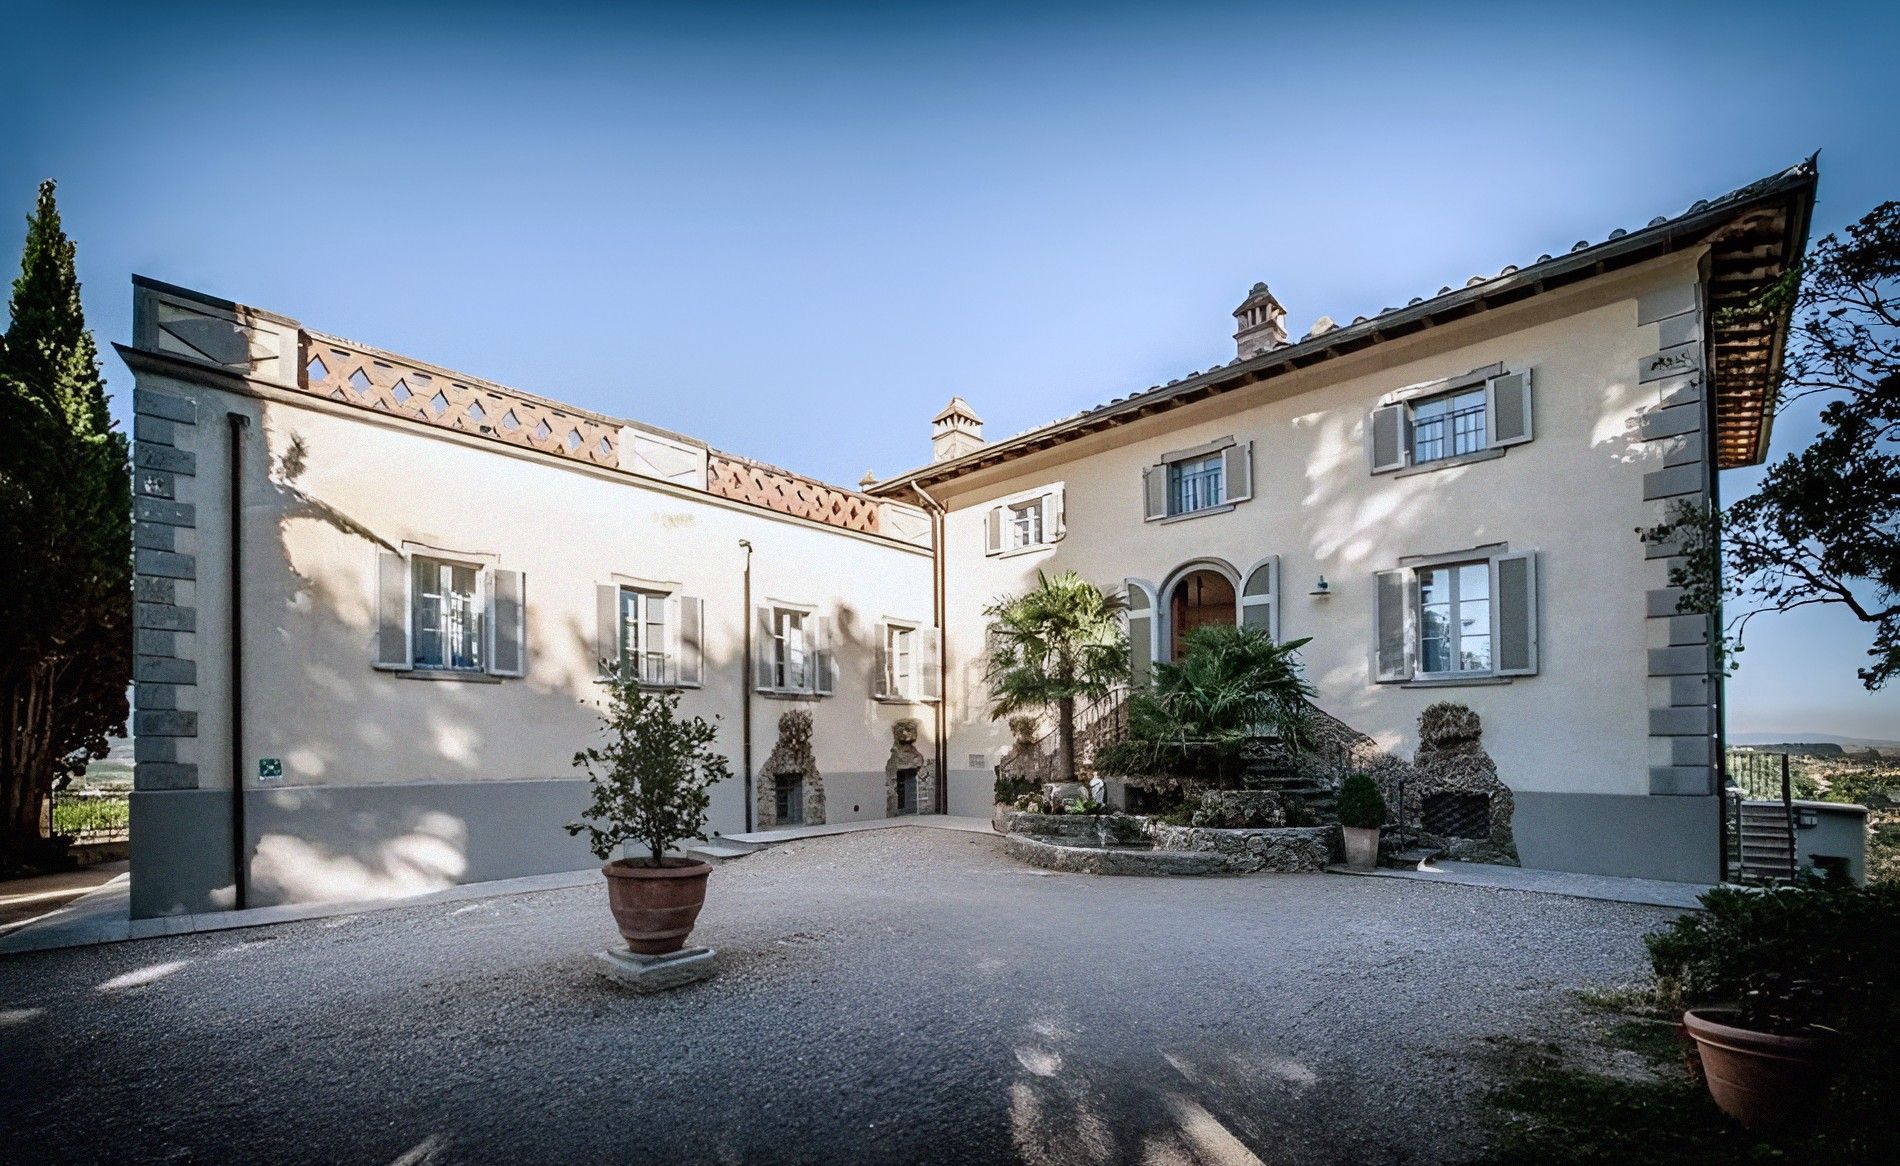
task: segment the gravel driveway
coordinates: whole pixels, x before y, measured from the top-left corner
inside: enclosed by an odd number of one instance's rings
[[[716,869],[696,940],[721,948],[720,977],[658,998],[625,995],[595,974],[592,954],[613,938],[603,891],[590,887],[0,959],[0,1143],[10,1161],[533,1162],[1445,1162],[1472,1151],[1484,1036],[1555,1031],[1572,1009],[1570,986],[1628,982],[1644,968],[1640,934],[1673,916],[1670,910],[1485,889],[1327,875],[1167,880],[1048,874],[1004,859],[993,837],[902,828],[785,844]]]

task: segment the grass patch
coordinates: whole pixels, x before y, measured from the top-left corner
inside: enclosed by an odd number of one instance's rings
[[[1640,988],[1581,991],[1575,995],[1599,1010],[1574,1044],[1504,1040],[1495,1043],[1492,1058],[1501,1082],[1484,1100],[1490,1148],[1471,1166],[1728,1166],[1739,1163],[1779,1163],[1788,1166],[1839,1166],[1895,1162],[1895,1126],[1885,1101],[1884,1073],[1847,1069],[1808,1127],[1767,1139],[1747,1132],[1719,1112],[1694,1072],[1674,1020],[1659,1018],[1653,994]]]

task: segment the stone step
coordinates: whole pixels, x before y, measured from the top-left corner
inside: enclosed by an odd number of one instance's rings
[[[1419,846],[1384,856],[1382,860],[1387,865],[1420,869],[1443,852],[1438,849],[1429,847]]]
[[[694,841],[683,847],[683,853],[691,857],[716,863],[743,857],[763,848],[757,844],[743,842],[723,837],[716,837],[707,841]]]

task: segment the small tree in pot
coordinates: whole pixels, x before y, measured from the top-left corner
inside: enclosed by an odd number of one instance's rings
[[[645,690],[632,676],[618,675],[612,682],[602,732],[607,744],[576,753],[573,764],[589,772],[593,797],[583,821],[565,826],[571,836],[586,832],[594,855],[603,860],[615,920],[631,951],[649,956],[670,953],[682,948],[703,905],[710,864],[690,859],[667,857],[667,852],[688,839],[704,840],[710,786],[732,776],[727,758],[713,750],[717,728],[702,717],[682,718],[678,712],[679,692]],[[609,860],[615,849],[633,841],[647,852],[643,856]]]
[[[1341,825],[1348,866],[1360,870],[1372,870],[1377,864],[1380,830],[1386,820],[1387,806],[1373,778],[1365,773],[1355,773],[1348,776],[1342,784],[1338,801],[1338,814]]]

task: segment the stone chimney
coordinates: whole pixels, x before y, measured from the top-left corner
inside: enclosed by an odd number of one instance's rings
[[[1239,357],[1244,359],[1258,355],[1286,341],[1285,310],[1262,281],[1254,285],[1246,299],[1234,312],[1238,327],[1234,337]]]
[[[963,398],[955,395],[946,406],[933,420],[932,444],[933,448],[933,462],[940,462],[961,456],[983,446],[982,422]]]

